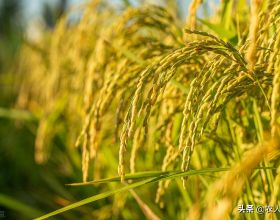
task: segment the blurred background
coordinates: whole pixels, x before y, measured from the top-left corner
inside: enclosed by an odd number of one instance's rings
[[[58,20],[67,10],[75,5],[82,4],[86,0],[41,0],[37,1],[21,0],[1,0],[0,3],[0,215],[6,219],[30,219],[68,204],[94,194],[98,192],[95,187],[73,188],[65,188],[64,183],[75,182],[82,180],[79,159],[69,159],[67,154],[58,148],[56,154],[52,156],[46,164],[42,165],[36,164],[34,160],[34,143],[37,126],[36,118],[30,112],[15,110],[14,106],[16,100],[17,86],[16,79],[17,60],[19,53],[22,44],[26,42],[38,41],[44,32],[52,30]],[[70,213],[65,213],[57,219],[91,219],[95,217],[94,212],[86,207],[82,207]],[[144,0],[109,0],[113,7],[121,10],[128,5],[136,6],[144,2]],[[177,13],[184,20],[190,1],[180,0],[178,2]],[[211,11],[219,1],[208,1],[199,12],[199,16],[211,13]],[[93,205],[96,210],[104,210],[104,219],[111,218],[105,215],[112,215],[107,211],[106,199]],[[162,5],[175,4],[176,1],[152,0],[146,2]],[[115,219],[133,219],[133,213],[121,213],[120,215],[116,215]],[[80,153],[77,149],[77,154],[70,157],[79,158]],[[131,204],[134,210],[140,208],[134,204]],[[73,15],[73,19],[78,19],[79,15]],[[57,140],[57,147],[63,145]],[[99,212],[98,217],[101,218],[101,214]],[[136,217],[141,219],[141,215]]]

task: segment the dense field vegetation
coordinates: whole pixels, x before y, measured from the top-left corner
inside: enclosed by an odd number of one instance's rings
[[[28,165],[34,179],[34,192],[47,196],[46,200],[32,196],[23,200],[16,194],[18,201],[0,195],[0,205],[37,217],[50,213],[37,219],[43,219],[55,215],[54,219],[255,219],[280,219],[280,212],[248,213],[239,212],[241,205],[247,205],[280,208],[279,198],[280,174],[279,106],[280,98],[280,2],[276,0],[253,0],[249,3],[245,0],[224,0],[207,15],[197,17],[197,11],[206,4],[198,0],[192,0],[186,19],[179,18],[177,11],[180,6],[171,1],[166,1],[165,7],[142,4],[132,8],[127,0],[122,8],[116,8],[105,1],[91,1],[69,12],[57,24],[54,30],[47,32],[39,42],[25,42],[16,65],[18,92],[16,104],[17,109],[6,113],[7,117],[15,119],[18,127],[25,126],[24,132],[35,132],[35,164]],[[38,174],[44,176],[48,185],[43,191],[36,184]],[[19,135],[31,137],[22,144],[32,146],[32,135],[24,133],[17,128]],[[32,149],[25,158],[32,161]],[[76,12],[81,19],[72,19]]]

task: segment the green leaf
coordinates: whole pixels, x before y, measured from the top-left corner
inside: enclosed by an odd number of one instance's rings
[[[162,172],[158,171],[144,172],[127,175],[130,179],[135,177],[140,178],[140,177],[145,178],[145,173],[151,175],[155,176],[138,182],[133,183],[117,189],[98,194],[80,201],[67,206],[47,214],[37,218],[34,220],[40,220],[45,219],[70,210],[87,204],[104,198],[108,197],[112,195],[142,186],[147,184],[154,183],[164,180],[177,178],[196,175],[201,175],[209,173],[217,172],[221,172],[228,171],[230,168],[207,168],[199,170],[192,170],[184,172],[182,171],[168,171],[171,173]],[[109,178],[97,181],[93,181],[82,185],[90,185],[94,183],[108,182],[113,181],[120,180],[120,177],[115,177],[113,178]],[[260,167],[259,169],[273,169],[275,168],[269,167]]]
[[[132,174],[126,174],[125,179],[128,180],[132,180],[151,177],[156,177],[162,175],[173,173],[179,171],[168,171],[164,172],[160,171],[146,171],[144,172],[139,172]],[[72,186],[79,186],[95,184],[101,183],[116,182],[120,182],[121,178],[118,176],[115,177],[107,178],[104,179],[91,181],[78,183],[73,183],[67,184],[65,185]]]
[[[221,25],[224,29],[229,30],[232,20],[231,15],[233,7],[233,0],[225,0],[224,2],[223,0],[222,12],[221,21]]]
[[[34,218],[35,216],[42,215],[43,213],[21,202],[12,198],[9,196],[2,194],[0,194],[0,205],[8,208],[12,210],[14,210],[20,212],[21,214],[30,218]]]
[[[198,18],[198,22],[199,21],[210,29],[216,33],[219,37],[224,38],[228,40],[232,39],[236,37],[236,32],[234,31],[229,30],[224,28],[223,25],[215,24],[209,22],[205,20],[201,19]]]
[[[121,188],[109,191],[93,196],[80,201],[72,204],[63,208],[62,208],[50,213],[35,219],[35,220],[39,220],[48,218],[55,215],[65,212],[70,210],[81,206],[98,200],[108,197],[117,193],[125,191],[150,183],[156,179],[158,178],[150,178],[148,179],[125,186]]]
[[[154,177],[130,184],[120,188],[102,193],[99,194],[85,199],[67,206],[45,215],[37,218],[34,220],[40,220],[45,219],[50,217],[70,210],[81,206],[101,199],[108,197],[117,193],[123,192],[128,190],[131,189],[148,184],[157,182],[161,180],[171,179],[181,177],[196,175],[199,175],[211,172],[217,172],[226,171],[230,168],[206,168],[208,169],[198,170],[191,170],[186,172],[178,171],[172,171],[172,174],[165,174],[163,175],[161,174],[166,172],[160,172],[154,171]],[[103,182],[108,181],[110,180],[106,179],[98,182]],[[134,174],[130,176],[139,176],[138,174]],[[142,177],[144,178],[145,177],[142,173]],[[117,177],[115,177],[119,179],[121,178]],[[88,183],[91,184],[93,183]]]

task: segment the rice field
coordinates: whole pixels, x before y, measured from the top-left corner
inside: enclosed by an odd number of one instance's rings
[[[34,127],[34,161],[42,167],[53,164],[53,170],[58,168],[69,174],[58,183],[70,196],[66,199],[63,195],[55,207],[41,208],[39,213],[34,215],[34,219],[158,219],[215,220],[239,219],[274,220],[280,219],[280,144],[280,113],[280,0],[238,0],[223,0],[209,13],[200,14],[201,7],[207,8],[205,1],[191,0],[186,17],[179,16],[178,10],[182,6],[172,1],[164,1],[163,6],[141,3],[136,6],[130,5],[130,1],[124,1],[120,9],[105,1],[95,0],[73,8],[60,19],[53,30],[46,31],[41,39],[35,42],[28,41],[22,46],[16,65],[17,75],[16,80],[17,84],[15,105],[18,111],[28,111],[28,115],[36,120]],[[73,19],[73,13],[80,13],[79,19]],[[53,194],[51,202],[57,201],[57,197]]]

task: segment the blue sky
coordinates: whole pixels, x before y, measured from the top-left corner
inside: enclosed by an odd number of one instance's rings
[[[34,1],[26,0],[22,0],[23,10],[25,16],[27,20],[40,16],[40,15],[42,11],[43,5],[47,3],[48,4],[53,5],[57,3],[59,1],[55,0],[32,0]],[[86,0],[69,0],[70,4],[78,4]]]

